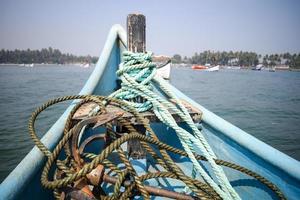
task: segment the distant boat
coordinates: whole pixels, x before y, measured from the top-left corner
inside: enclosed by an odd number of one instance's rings
[[[91,64],[87,63],[82,67],[87,68],[91,66],[89,65]]]
[[[208,69],[208,67],[207,66],[199,65],[194,65],[193,64],[192,69],[197,70],[201,70]]]
[[[219,65],[212,67],[205,66],[199,65],[194,65],[193,64],[192,69],[197,70],[209,71],[210,72],[215,71],[219,71],[220,68]]]
[[[217,66],[211,67],[205,70],[205,71],[214,72],[219,71],[220,67],[218,64]]]
[[[163,78],[166,79],[170,79],[171,63],[170,63],[166,64],[166,65],[162,67],[157,69],[157,75],[158,75]]]
[[[79,65],[84,68],[86,68],[90,67],[90,64],[89,63],[86,63]]]
[[[253,70],[257,70],[258,71],[262,70],[264,66],[261,64],[260,64],[256,65],[256,66],[251,69]]]
[[[171,64],[171,60],[168,56],[160,55],[154,55],[156,56],[152,56],[152,60],[157,66],[157,75],[163,78],[164,79],[170,79]]]
[[[30,67],[30,68],[34,67],[34,64],[32,63],[31,64],[27,64],[23,65],[26,67]]]
[[[273,67],[275,68],[273,69],[280,70],[290,70],[290,67],[287,65],[277,65]]]

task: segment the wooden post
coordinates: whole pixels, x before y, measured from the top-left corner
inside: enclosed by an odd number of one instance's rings
[[[139,52],[146,52],[146,39],[145,35],[146,21],[145,16],[141,14],[129,14],[127,18],[127,44],[128,50],[136,53]],[[128,141],[128,152],[130,157],[134,159],[141,159],[145,158],[145,152],[141,145],[139,140],[134,139]],[[146,131],[144,127],[140,125],[136,125],[135,128],[140,134],[145,134],[145,130]],[[137,102],[142,101],[138,97]]]
[[[137,52],[145,52],[146,50],[146,34],[145,36],[146,21],[145,16],[141,14],[129,14],[127,18],[127,44],[128,50],[136,53]]]

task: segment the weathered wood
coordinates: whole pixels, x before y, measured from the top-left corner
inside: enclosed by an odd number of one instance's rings
[[[111,116],[116,116],[122,112],[122,116],[120,116],[126,120],[130,121],[137,131],[141,134],[145,134],[145,129],[141,122],[135,116],[130,113],[125,111],[117,106],[113,105],[107,105],[106,110],[107,111],[105,120]],[[72,121],[73,124],[76,124],[82,120],[85,122],[96,124],[99,120],[97,116],[92,117],[88,117],[90,112],[95,108],[97,104],[93,102],[87,103],[82,105],[76,112],[73,116]],[[128,153],[131,158],[136,159],[140,159],[145,157],[145,152],[138,140],[133,139],[128,141],[127,148]],[[202,112],[187,102],[181,99],[181,102],[187,109],[195,124],[201,122]],[[150,111],[145,111],[147,112],[140,113],[142,117],[146,119],[150,123],[157,122],[161,122],[154,113]],[[120,137],[126,131],[125,127],[120,127],[117,121],[112,121],[112,126],[117,126]],[[177,122],[183,122],[183,119],[177,114],[173,110],[169,110],[170,113]],[[107,137],[107,146],[111,140]],[[81,128],[77,129],[81,131]]]
[[[77,123],[82,120],[87,118],[89,114],[97,105],[96,103],[90,102],[92,103],[87,103],[82,105],[77,111],[74,115],[72,119],[75,123]],[[134,125],[141,125],[141,122],[136,119],[131,113],[127,112],[126,112],[120,108],[112,105],[108,105],[106,109],[108,113],[117,113],[124,112],[123,116],[122,114],[122,118],[123,118],[130,121]],[[202,113],[202,112],[187,102],[183,100],[180,100],[183,105],[185,106],[193,120],[194,123],[198,123],[201,121]],[[154,113],[150,111],[147,111],[139,114],[143,117],[150,123],[153,123],[160,122],[160,121]],[[183,122],[179,115],[175,113],[171,110],[169,110],[169,111],[172,116],[176,121],[177,122]]]
[[[126,120],[130,121],[137,131],[141,134],[145,134],[145,129],[141,122],[131,113],[127,112],[115,105],[107,105],[106,110],[107,111],[106,116],[116,116],[122,112],[122,117]],[[94,102],[90,102],[82,105],[76,112],[73,116],[72,121],[73,124],[76,124],[82,120],[90,123],[97,124],[98,119],[97,116],[92,117],[88,117],[90,112],[98,105]],[[134,159],[138,159],[145,158],[145,152],[138,140],[133,139],[128,141],[127,148],[128,153],[130,157]],[[181,102],[187,109],[195,124],[201,122],[202,112],[187,102],[181,99]],[[150,111],[144,112],[139,114],[149,122],[147,123],[160,122],[160,121],[154,113]],[[118,133],[119,131],[120,137],[126,131],[125,127],[120,127],[117,121],[111,121],[112,125],[117,127]],[[183,119],[177,114],[173,110],[169,110],[170,113],[177,122],[183,122]],[[108,146],[110,139],[107,137]],[[78,129],[81,130],[81,128]],[[108,118],[110,117],[105,117]]]
[[[136,52],[145,52],[146,50],[146,20],[144,15],[140,14],[129,14],[127,18],[127,46],[129,51]]]
[[[127,43],[128,50],[136,53],[139,52],[146,52],[146,35],[145,31],[146,27],[146,20],[144,15],[140,14],[129,14],[127,18]],[[145,158],[146,154],[144,149],[142,147],[139,140],[133,139],[128,141],[127,149],[130,157],[134,159],[138,159]],[[139,125],[135,125],[135,129],[141,134],[145,134],[145,129],[143,126]],[[144,101],[140,98],[135,99],[138,103]]]

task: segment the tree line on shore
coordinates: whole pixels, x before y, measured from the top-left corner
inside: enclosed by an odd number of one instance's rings
[[[300,68],[300,53],[296,54],[285,53],[279,54],[267,54],[263,56],[254,52],[250,52],[236,51],[237,52],[229,51],[230,52],[222,51],[223,52],[218,51],[214,52],[215,51],[205,51],[198,53],[196,53],[191,57],[182,56],[176,53],[172,58],[172,62],[175,63],[199,64],[202,65],[206,64],[206,63],[214,65],[240,66],[247,67],[251,67],[256,65],[260,63],[268,67],[272,67],[276,65],[287,65],[293,68]]]
[[[98,59],[98,57],[93,57],[89,55],[87,56],[74,56],[76,55],[66,53],[66,54],[61,52],[60,50],[49,47],[50,48],[44,48],[40,50],[29,50],[31,49],[23,50],[6,50],[2,49],[0,52],[0,63],[7,63],[22,64],[39,63],[58,64],[79,63],[96,63]]]
[[[292,68],[296,68],[300,69],[300,53],[296,54],[285,53],[279,54],[267,54],[263,56],[254,52],[232,51],[227,52],[225,51],[202,51],[204,52],[196,53],[192,57],[183,56],[176,54],[171,58],[173,63],[199,64],[203,65],[207,63],[214,65],[240,66],[247,67],[251,67],[261,63],[265,66],[270,67],[277,65],[287,65]],[[99,57],[85,56],[76,56],[72,54],[66,53],[62,53],[60,50],[49,47],[50,48],[44,48],[40,50],[29,50],[31,49],[23,50],[6,50],[2,49],[0,52],[0,63],[28,64],[33,63],[65,64],[72,63],[96,63]]]

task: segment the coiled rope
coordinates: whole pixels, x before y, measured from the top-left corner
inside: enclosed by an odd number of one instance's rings
[[[174,129],[184,149],[187,153],[189,158],[193,164],[193,177],[196,177],[198,172],[204,180],[224,199],[240,199],[238,195],[229,182],[222,168],[215,163],[216,156],[203,135],[193,122],[187,110],[169,88],[156,74],[156,65],[151,61],[152,53],[133,53],[126,50],[123,54],[124,62],[120,64],[120,68],[117,72],[122,82],[121,89],[114,92],[111,96],[125,101],[134,107],[140,112],[152,109],[159,119],[168,126]],[[199,148],[204,156],[208,161],[216,177],[217,181],[214,181],[211,177],[199,163],[194,154],[197,148]],[[188,132],[187,130],[180,127],[172,116],[169,110],[171,110],[180,116],[184,122],[186,122],[192,132]],[[163,98],[151,90],[155,87],[155,84],[159,86],[160,89],[168,99]],[[144,98],[144,102],[140,103],[131,99]],[[169,101],[175,102],[175,105]]]
[[[223,170],[219,165],[223,165],[238,170],[256,178],[273,190],[281,199],[285,198],[276,186],[257,174],[244,168],[218,159],[202,134],[193,122],[187,110],[169,88],[156,74],[156,66],[151,60],[151,53],[140,53],[124,52],[123,56],[124,62],[120,64],[120,69],[116,72],[122,82],[120,89],[110,95],[110,97],[92,96],[84,96],[80,95],[63,97],[48,102],[34,112],[29,123],[29,131],[32,138],[37,146],[48,158],[47,162],[42,173],[41,181],[43,186],[50,189],[54,189],[54,193],[57,198],[60,198],[63,192],[61,188],[69,187],[84,179],[100,164],[104,165],[113,171],[117,176],[114,188],[114,192],[112,196],[105,194],[98,194],[97,198],[110,198],[114,199],[123,198],[130,198],[136,189],[140,195],[146,199],[150,199],[149,190],[143,183],[144,180],[154,178],[163,177],[174,178],[181,181],[198,197],[202,199],[241,199],[230,184]],[[149,135],[145,136],[138,133],[129,121],[124,120],[120,115],[117,121],[129,132],[118,139],[110,121],[106,121],[103,126],[107,129],[106,134],[114,141],[106,144],[108,145],[99,155],[81,152],[79,160],[87,159],[91,159],[91,162],[87,163],[76,160],[76,155],[70,151],[70,139],[76,135],[77,129],[81,128],[82,133],[89,124],[84,121],[78,123],[72,127],[72,118],[79,107],[88,102],[94,102],[99,106],[88,116],[100,116],[107,112],[105,107],[110,103],[129,112],[135,116],[142,123]],[[35,134],[34,125],[37,115],[48,107],[56,103],[73,99],[83,99],[71,111],[66,123],[63,137],[52,152],[44,145],[40,141]],[[120,145],[132,139],[136,139],[140,140],[143,147],[150,156],[154,159],[156,163],[162,166],[167,172],[148,173],[142,176],[138,176]],[[177,149],[160,142],[150,127],[139,113],[151,109],[159,119],[169,127],[174,129],[185,151]],[[188,157],[193,164],[192,177],[188,177],[176,164],[167,153],[169,151],[184,156]],[[179,126],[171,115],[170,110],[176,113],[189,126],[191,133]],[[118,168],[117,164],[109,160],[109,155],[116,151],[120,159],[126,167],[125,171]],[[215,182],[211,177],[199,163],[200,160],[207,161],[210,165],[217,180]],[[131,176],[133,181],[127,185],[125,192],[121,193],[121,187],[127,176]],[[49,180],[49,173],[51,168],[55,162],[57,167],[53,180]],[[58,159],[58,155],[63,149],[66,155],[66,159],[62,161]],[[160,96],[152,90],[157,87],[160,89],[165,97]],[[152,149],[151,145],[155,145],[159,148],[160,156]],[[202,183],[194,178],[199,174],[206,183]],[[196,148],[201,149],[202,157],[196,154]],[[178,197],[179,199],[180,194],[172,194]]]
[[[133,108],[123,101],[108,97],[80,95],[74,95],[54,99],[49,101],[37,109],[32,115],[29,121],[29,133],[36,145],[43,153],[48,158],[43,170],[41,178],[42,185],[46,188],[54,190],[54,194],[57,199],[61,198],[65,188],[69,188],[75,185],[79,180],[85,180],[89,173],[101,163],[115,174],[116,180],[113,194],[100,194],[94,199],[131,199],[136,195],[141,196],[145,199],[150,199],[150,195],[143,181],[154,178],[167,178],[180,180],[190,188],[195,196],[191,198],[210,199],[221,199],[221,196],[209,185],[187,176],[184,173],[171,158],[168,153],[169,152],[187,157],[188,153],[163,143],[161,143],[145,119]],[[70,140],[82,122],[78,123],[71,128],[70,124],[74,114],[85,102],[93,102],[97,104],[100,109],[95,115],[102,115],[106,113],[106,105],[112,105],[124,109],[135,117],[145,128],[149,134],[146,136],[138,133],[132,125],[130,121],[127,121],[121,117],[118,117],[118,123],[127,128],[127,133],[118,138],[114,132],[110,130],[116,139],[112,142],[98,154],[81,152],[82,159],[88,159],[90,160],[78,169],[79,164],[74,160],[74,156],[70,152]],[[50,106],[60,102],[76,99],[82,99],[71,111],[66,123],[63,137],[52,152],[38,139],[35,129],[35,120],[40,113]],[[152,157],[157,163],[163,167],[165,171],[158,171],[138,176],[128,159],[125,152],[119,147],[124,143],[132,139],[136,139],[140,140],[143,147],[146,151],[148,156]],[[260,181],[272,190],[281,200],[285,198],[281,191],[273,184],[258,174],[238,165],[217,159],[215,161],[216,165],[222,165],[237,170],[250,176]],[[125,165],[125,170],[108,157],[114,152],[117,152],[120,159]],[[49,173],[56,162],[56,166],[53,180],[49,179]],[[208,161],[206,157],[194,153],[196,160]],[[121,192],[121,187],[125,180],[135,180],[126,185],[126,189]],[[59,160],[58,157],[64,148],[66,156],[66,160]],[[95,185],[92,187],[100,189],[103,185]],[[110,121],[103,125],[111,128]],[[153,145],[159,150],[159,154],[153,149]],[[192,199],[185,196],[178,195],[184,199]]]

